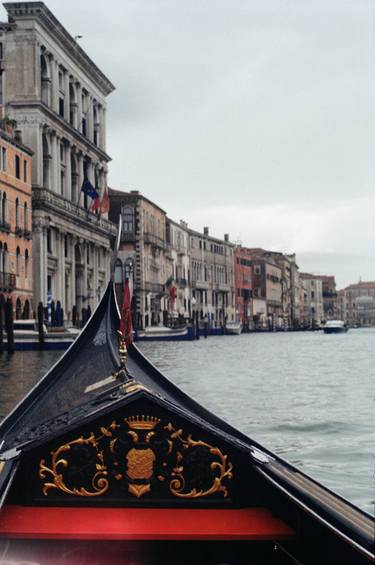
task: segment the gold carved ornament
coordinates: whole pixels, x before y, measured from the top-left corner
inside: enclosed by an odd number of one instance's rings
[[[108,491],[109,486],[107,466],[104,463],[103,451],[98,451],[98,443],[104,436],[108,436],[110,429],[116,426],[115,421],[107,428],[101,428],[102,436],[96,437],[92,432],[86,439],[82,436],[68,443],[62,445],[56,450],[51,452],[51,467],[47,467],[43,458],[40,462],[39,477],[45,480],[48,474],[53,480],[53,482],[45,482],[43,488],[43,494],[47,495],[49,489],[57,489],[71,495],[90,497],[102,495]],[[89,492],[85,487],[75,488],[70,488],[64,483],[63,471],[69,467],[68,459],[60,458],[61,455],[70,451],[73,446],[92,446],[96,451],[97,462],[96,463],[96,472],[92,478],[91,483],[93,490]]]
[[[171,480],[169,487],[172,494],[177,497],[184,498],[196,498],[209,496],[217,492],[223,492],[225,498],[228,494],[228,488],[221,482],[226,478],[231,479],[233,475],[232,472],[233,466],[228,460],[228,456],[223,454],[220,449],[202,441],[197,441],[193,440],[190,433],[186,440],[182,438],[183,429],[175,430],[170,422],[165,428],[172,432],[171,439],[178,439],[181,443],[184,449],[191,447],[206,447],[209,451],[211,455],[218,457],[219,461],[215,461],[211,462],[210,467],[211,471],[219,470],[219,476],[214,477],[212,485],[207,490],[193,488],[188,492],[184,493],[185,483],[183,461],[184,457],[180,451],[177,452],[177,464],[174,468],[172,474],[175,478]]]
[[[164,469],[168,468],[167,460],[173,460],[171,473],[166,471],[166,475],[159,474],[155,478],[155,464],[159,457],[158,452],[152,444],[160,419],[150,416],[132,416],[122,420],[127,426],[126,433],[132,443],[130,448],[121,448],[124,452],[120,456],[116,449],[120,449],[119,438],[116,434],[123,427],[114,421],[107,428],[101,427],[101,435],[97,437],[92,432],[87,438],[81,437],[63,445],[51,453],[51,464],[49,468],[43,458],[40,462],[39,477],[44,480],[49,474],[53,481],[44,483],[43,492],[46,497],[50,489],[55,488],[69,495],[90,497],[103,495],[109,492],[111,485],[108,467],[104,454],[105,450],[101,448],[103,443],[107,442],[110,454],[119,460],[114,459],[114,466],[119,466],[119,461],[126,462],[125,471],[113,474],[116,481],[126,481],[128,492],[138,498],[151,491],[153,480],[163,481],[169,478],[169,492],[176,497],[190,499],[210,496],[220,492],[225,498],[228,494],[228,488],[222,481],[232,479],[232,465],[228,460],[228,456],[223,454],[220,449],[200,440],[194,440],[190,434],[184,439],[182,429],[175,429],[171,422],[162,428],[167,433],[167,437],[163,438],[163,431],[158,433],[162,440],[166,441],[167,448],[165,459],[158,461]],[[96,453],[96,472],[91,480],[92,490],[88,490],[84,487],[69,487],[64,480],[64,473],[69,467],[69,461],[61,456],[70,451],[72,446],[92,446]],[[208,472],[212,484],[206,489],[193,487],[184,493],[187,481],[184,472],[184,463],[187,453],[197,448],[207,449],[211,457]]]

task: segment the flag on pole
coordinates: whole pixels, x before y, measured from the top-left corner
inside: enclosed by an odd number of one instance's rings
[[[90,211],[93,213],[97,212],[98,210],[100,213],[100,207],[101,201],[100,203],[100,198],[98,195],[92,202],[90,207]]]
[[[93,199],[99,198],[99,194],[87,177],[85,177],[82,184],[81,189],[82,193],[83,192]]]
[[[108,213],[109,211],[109,196],[107,188],[104,193],[103,197],[100,204],[100,213],[103,214]]]
[[[121,310],[120,329],[121,334],[124,336],[127,348],[129,347],[133,340],[132,319],[131,312],[132,292],[133,294],[132,282],[126,277],[124,288],[124,293],[123,302]]]

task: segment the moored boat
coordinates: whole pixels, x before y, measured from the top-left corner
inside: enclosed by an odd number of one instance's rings
[[[174,341],[189,340],[194,339],[194,334],[192,326],[184,326],[180,328],[170,328],[163,325],[156,326],[152,326],[148,327],[144,330],[137,330],[135,337],[137,341],[139,340],[156,341]]]
[[[225,333],[229,335],[240,335],[241,333],[242,327],[240,322],[238,321],[235,321],[231,322],[227,322],[225,328]]]
[[[81,331],[76,328],[58,328],[48,329],[44,323],[43,326],[43,341],[41,344],[39,337],[38,324],[37,320],[30,319],[28,320],[14,320],[14,350],[52,349],[56,350],[68,348],[76,338]],[[7,343],[7,336],[5,332],[4,337],[4,342],[5,348]]]
[[[327,320],[323,327],[323,331],[328,334],[331,333],[344,333],[348,331],[348,327],[344,321],[340,320]]]
[[[81,334],[59,361],[0,425],[0,552],[4,560],[26,559],[42,564],[87,565],[93,562],[108,565],[131,562],[172,564],[267,563],[369,563],[373,558],[373,518],[329,490],[199,405],[174,385],[149,362],[129,339],[130,333],[120,318],[112,282],[101,302]]]

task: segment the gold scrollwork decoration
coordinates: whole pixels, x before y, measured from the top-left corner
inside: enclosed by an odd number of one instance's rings
[[[233,475],[232,472],[233,468],[232,463],[228,461],[228,456],[223,454],[220,449],[200,440],[193,440],[191,434],[184,440],[182,436],[183,430],[176,430],[170,423],[164,428],[172,433],[170,437],[180,441],[184,450],[191,448],[200,447],[207,448],[212,456],[218,457],[219,461],[212,461],[210,465],[211,471],[219,470],[219,474],[215,476],[211,485],[207,490],[194,488],[187,492],[183,492],[185,488],[186,482],[184,475],[183,476],[184,468],[183,463],[184,457],[181,452],[177,452],[177,460],[176,465],[173,469],[171,474],[173,478],[169,484],[170,492],[175,496],[181,498],[197,498],[209,496],[218,492],[222,492],[225,498],[228,494],[228,488],[221,483],[225,479],[231,479]]]
[[[117,426],[113,421],[108,428],[101,428],[102,436],[96,437],[92,432],[86,439],[82,436],[61,446],[56,450],[51,452],[51,467],[47,467],[45,459],[40,460],[39,476],[41,479],[52,478],[52,482],[45,482],[42,491],[46,497],[50,489],[57,489],[70,495],[89,497],[100,496],[107,492],[109,488],[109,482],[107,478],[108,473],[106,465],[104,463],[103,451],[98,451],[98,441],[105,436],[109,437],[113,434],[109,431]],[[61,455],[70,451],[73,446],[93,446],[96,451],[97,462],[95,466],[96,472],[91,479],[92,491],[88,490],[84,487],[76,488],[77,487],[70,488],[64,481],[63,470],[68,468],[69,464],[66,458],[61,458]]]
[[[118,424],[115,420],[107,427],[103,426],[99,428],[99,433],[90,432],[87,437],[81,436],[60,446],[49,454],[48,465],[45,458],[40,461],[39,476],[43,481],[42,492],[46,497],[51,489],[56,489],[68,495],[87,497],[96,497],[106,494],[117,493],[125,487],[130,494],[138,498],[153,491],[156,484],[164,483],[172,496],[184,499],[195,499],[220,494],[224,497],[228,496],[227,481],[233,478],[233,467],[227,456],[220,449],[204,441],[193,439],[191,434],[185,436],[184,430],[175,428],[170,421],[166,426],[159,426],[161,420],[155,416],[133,415],[122,419]]]

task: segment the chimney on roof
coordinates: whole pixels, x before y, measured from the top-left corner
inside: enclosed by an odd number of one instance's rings
[[[224,240],[225,242],[229,242],[229,234],[224,234]]]
[[[138,195],[139,194],[139,190],[132,190],[131,189],[130,194],[133,194]]]
[[[20,144],[22,144],[22,131],[20,129],[16,129],[14,132],[14,141]]]
[[[209,227],[205,226],[203,229],[203,231],[204,235],[208,236],[209,234]]]

